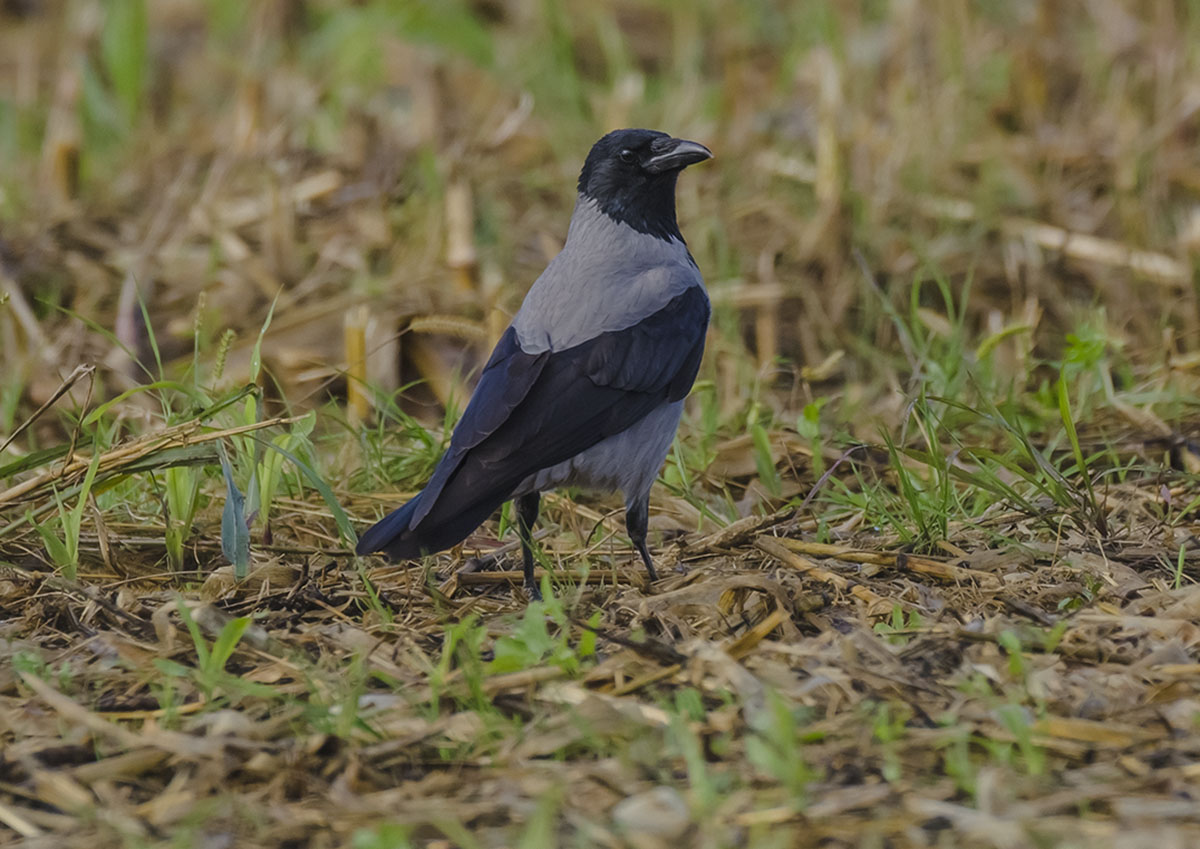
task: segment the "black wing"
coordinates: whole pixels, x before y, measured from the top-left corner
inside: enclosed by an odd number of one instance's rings
[[[531,474],[559,463],[624,430],[661,405],[685,398],[698,372],[709,316],[708,298],[701,287],[695,285],[674,298],[661,309],[629,328],[604,334],[565,351],[528,354],[522,350],[511,326],[489,359],[477,387],[431,480],[419,496],[372,528],[360,541],[359,552],[384,550],[395,557],[411,557],[452,546],[469,534]]]

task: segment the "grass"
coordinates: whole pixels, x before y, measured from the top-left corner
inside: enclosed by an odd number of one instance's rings
[[[1124,847],[1137,838],[1180,847],[1197,842],[1196,580],[1198,339],[1193,96],[1200,18],[1192,4],[977,4],[934,11],[919,3],[625,3],[587,7],[453,2],[119,3],[0,5],[0,658],[0,843],[33,846],[565,846]],[[624,534],[618,500],[573,493],[547,496],[538,551],[545,602],[523,604],[515,533],[506,518],[490,521],[460,549],[408,565],[352,556],[355,532],[420,488],[440,456],[479,363],[564,235],[579,161],[594,138],[616,125],[652,125],[709,143],[719,157],[680,180],[680,221],[715,301],[705,363],[652,503],[652,536],[663,579],[650,588]]]

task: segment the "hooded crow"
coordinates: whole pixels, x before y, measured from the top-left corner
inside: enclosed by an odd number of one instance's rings
[[[712,157],[706,146],[642,128],[610,132],[593,145],[579,176],[578,195],[564,247],[534,283],[520,309],[492,353],[446,451],[423,491],[362,534],[356,553],[383,552],[394,560],[415,558],[451,547],[462,541],[506,500],[516,500],[526,591],[538,598],[530,533],[538,514],[540,493],[563,485],[624,494],[627,531],[652,580],[658,579],[646,544],[649,494],[677,429],[684,399],[693,385],[701,360],[711,308],[701,276],[678,228],[675,207],[676,180],[682,169]]]

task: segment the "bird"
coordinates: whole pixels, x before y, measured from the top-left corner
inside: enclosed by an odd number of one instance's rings
[[[701,364],[711,309],[701,273],[680,232],[676,215],[676,183],[681,171],[714,155],[705,145],[646,128],[609,131],[592,146],[581,169],[576,200],[564,246],[535,281],[489,357],[446,450],[422,491],[364,532],[355,547],[358,555],[382,552],[394,561],[419,558],[458,545],[507,500],[515,502],[525,590],[531,601],[542,598],[534,574],[532,534],[543,492],[566,486],[624,495],[626,530],[653,583],[658,577],[646,542],[650,491],[677,431],[683,406]]]

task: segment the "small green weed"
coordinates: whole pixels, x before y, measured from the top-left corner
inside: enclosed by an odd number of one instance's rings
[[[801,811],[807,803],[809,784],[818,778],[818,773],[809,765],[803,750],[802,722],[807,718],[807,711],[797,711],[796,707],[772,690],[768,690],[765,710],[753,733],[745,737],[746,756],[749,762],[761,772],[773,778],[787,792],[788,804]]]
[[[922,617],[917,610],[906,611],[900,604],[894,604],[888,619],[874,624],[873,629],[875,633],[881,635],[890,643],[894,645],[905,645],[911,639],[913,632],[919,631],[923,626],[924,622]]]
[[[559,666],[571,673],[577,672],[585,662],[595,654],[596,633],[588,628],[582,629],[577,642],[572,644],[572,632],[570,620],[560,598],[553,595],[548,575],[542,582],[543,601],[530,603],[519,621],[510,633],[496,640],[493,659],[489,666],[489,672],[497,673],[514,671],[548,663]],[[588,622],[593,627],[599,624],[600,615],[597,611]],[[547,622],[554,626],[553,633]]]

